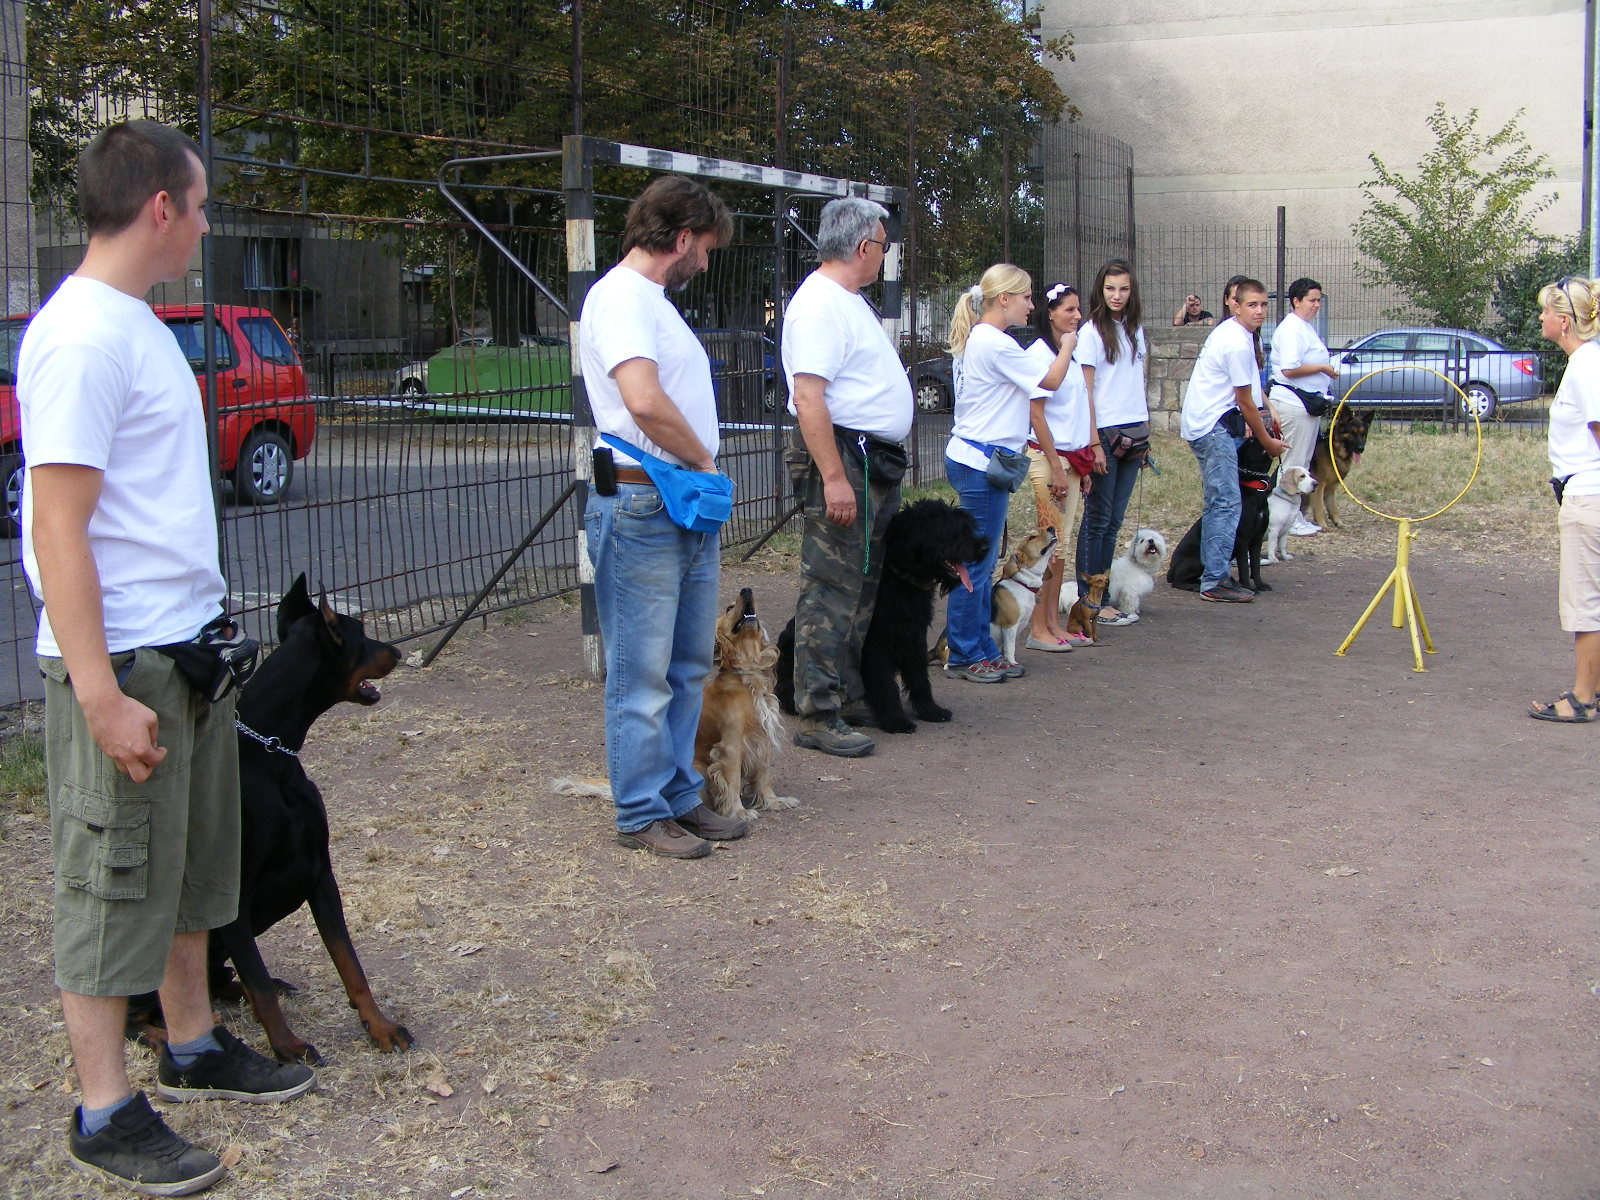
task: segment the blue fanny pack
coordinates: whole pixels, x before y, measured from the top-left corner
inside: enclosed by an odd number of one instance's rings
[[[601,434],[599,439],[611,447],[637,459],[661,496],[669,517],[676,525],[690,532],[711,533],[718,531],[731,515],[733,484],[729,477],[719,472],[712,473],[700,472],[669,463],[609,434]]]

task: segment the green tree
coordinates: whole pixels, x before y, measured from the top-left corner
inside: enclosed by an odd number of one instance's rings
[[[1537,350],[1551,348],[1540,335],[1538,293],[1543,287],[1570,275],[1586,274],[1589,254],[1587,236],[1581,235],[1566,240],[1540,239],[1534,250],[1495,279],[1493,306],[1500,319],[1489,332],[1510,348]]]
[[[1557,195],[1534,196],[1541,182],[1553,177],[1546,155],[1534,153],[1519,125],[1521,110],[1492,134],[1480,132],[1477,107],[1456,118],[1440,102],[1426,120],[1437,141],[1410,175],[1391,169],[1374,153],[1368,156],[1376,175],[1361,186],[1369,205],[1354,227],[1354,235],[1367,261],[1357,265],[1367,282],[1397,285],[1414,307],[1441,325],[1478,329],[1485,324],[1495,280],[1509,271],[1535,239],[1533,219],[1549,207]],[[1402,309],[1385,312],[1390,319],[1403,320],[1411,314]]]

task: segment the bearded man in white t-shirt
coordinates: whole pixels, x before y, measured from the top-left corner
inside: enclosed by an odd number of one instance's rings
[[[224,594],[204,411],[184,351],[142,297],[157,283],[182,280],[207,228],[207,184],[198,148],[188,136],[150,121],[128,121],[103,129],[79,158],[79,210],[90,238],[84,259],[30,322],[19,351],[17,388],[28,471],[22,510],[24,568],[43,605],[36,648],[46,691],[46,762],[54,869],[54,970],[82,1097],[69,1129],[69,1159],[76,1168],[103,1181],[157,1194],[182,1195],[208,1187],[225,1173],[219,1158],[177,1136],[129,1083],[122,1042],[128,996],[159,989],[168,1036],[157,1067],[157,1090],[168,1102],[216,1098],[285,1101],[315,1085],[309,1067],[272,1062],[213,1024],[207,980],[207,932],[236,918],[240,861],[238,771],[233,696],[202,695],[158,648],[189,641],[221,617]]]
[[[809,463],[800,489],[805,511],[802,556],[803,589],[795,611],[795,704],[801,720],[794,744],[843,758],[871,754],[875,741],[847,724],[843,713],[864,698],[859,661],[882,573],[884,533],[900,502],[899,478],[885,479],[881,458],[901,445],[912,427],[912,389],[894,346],[860,290],[880,277],[888,245],[882,205],[854,196],[831,201],[823,207],[816,241],[821,264],[800,286],[785,311],[781,356],[791,392],[790,411],[797,416],[796,451],[802,443]]]
[[[605,649],[605,742],[617,837],[621,845],[672,858],[699,858],[711,853],[710,841],[742,838],[747,822],[718,814],[699,799],[704,780],[693,764],[704,682],[711,669],[720,576],[720,534],[685,530],[673,522],[639,457],[597,441],[596,450],[614,463],[609,481],[598,473],[583,513],[587,550],[594,572],[594,598]],[[708,354],[666,294],[681,289],[708,267],[708,254],[731,237],[732,221],[723,202],[697,180],[662,175],[636,197],[625,218],[621,260],[588,290],[581,312],[578,357],[597,432],[644,454],[694,471],[714,472],[720,434]]]

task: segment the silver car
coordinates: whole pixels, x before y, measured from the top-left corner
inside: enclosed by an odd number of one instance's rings
[[[1376,407],[1429,406],[1442,409],[1448,398],[1464,416],[1474,414],[1482,421],[1491,417],[1499,405],[1536,399],[1544,392],[1539,354],[1509,350],[1489,337],[1462,329],[1412,327],[1378,331],[1331,355],[1340,373],[1334,391],[1350,403]],[[1455,383],[1465,395],[1465,401],[1447,381]]]

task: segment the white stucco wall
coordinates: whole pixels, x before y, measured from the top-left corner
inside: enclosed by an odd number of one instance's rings
[[[1548,155],[1560,198],[1540,222],[1551,233],[1570,234],[1580,227],[1585,23],[1583,0],[1326,0],[1321,4],[1258,0],[1043,0],[1043,36],[1074,34],[1076,61],[1054,65],[1058,79],[1089,125],[1133,145],[1138,220],[1153,225],[1269,223],[1278,205],[1288,206],[1290,242],[1345,237],[1364,206],[1358,187],[1371,173],[1367,152],[1376,151],[1391,168],[1412,168],[1434,142],[1423,120],[1437,100],[1459,115],[1476,105],[1484,130],[1493,130],[1523,107],[1522,125],[1534,146]]]

